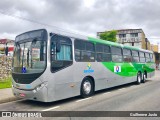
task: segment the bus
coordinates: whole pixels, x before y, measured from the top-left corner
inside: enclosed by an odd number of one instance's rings
[[[12,88],[13,94],[17,97],[38,101],[46,102],[50,102],[64,99],[76,96],[88,97],[94,94],[94,92],[100,90],[134,82],[138,84],[145,83],[146,79],[153,77],[155,71],[153,57],[153,52],[146,50],[120,44],[103,40],[96,38],[84,36],[73,34],[65,34],[57,32],[49,32],[45,29],[39,29],[19,34],[21,35],[16,36],[15,41],[13,58],[12,79]]]

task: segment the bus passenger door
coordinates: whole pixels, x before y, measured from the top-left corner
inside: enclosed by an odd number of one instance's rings
[[[70,38],[65,36],[57,35],[56,34],[51,37],[51,72],[53,73],[55,89],[55,99],[57,100],[66,98],[74,96],[73,95],[74,89],[75,88],[71,86],[75,85],[73,83],[73,74],[70,72],[73,71],[73,65],[72,46],[72,42]]]

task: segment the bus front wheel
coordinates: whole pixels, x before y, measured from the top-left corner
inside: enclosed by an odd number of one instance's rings
[[[91,96],[94,92],[94,90],[93,81],[89,78],[87,77],[83,79],[81,86],[81,95],[83,98]]]
[[[142,77],[140,72],[139,71],[137,75],[137,79],[136,83],[139,85],[141,83]]]

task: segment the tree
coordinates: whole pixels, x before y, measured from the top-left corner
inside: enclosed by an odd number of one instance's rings
[[[116,30],[113,30],[109,31],[105,31],[105,32],[100,34],[100,39],[106,40],[107,41],[116,42],[118,40],[116,39],[117,31]]]

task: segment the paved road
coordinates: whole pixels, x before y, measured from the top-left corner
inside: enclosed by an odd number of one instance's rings
[[[24,100],[13,102],[8,103],[0,104],[0,110],[3,111],[22,111],[20,110],[27,111],[160,111],[160,71],[157,71],[155,77],[147,81],[146,83],[138,85],[132,84],[125,85],[118,87],[106,90],[103,90],[98,92],[93,96],[89,98],[83,99],[79,97],[76,97],[56,102],[50,103],[45,103],[32,101]],[[66,120],[66,119],[70,120],[85,119],[83,120],[88,119],[92,120],[93,118],[76,118],[72,117],[74,118],[56,118],[58,119],[62,119]],[[119,119],[123,120],[129,118],[113,118],[113,117],[109,119]],[[146,119],[150,120],[151,118],[135,118],[137,119],[142,119],[146,120]],[[96,117],[95,119],[99,120],[100,119],[108,119],[106,118],[100,118]],[[52,120],[54,118],[46,118]],[[160,119],[160,118],[153,118],[156,119]]]

